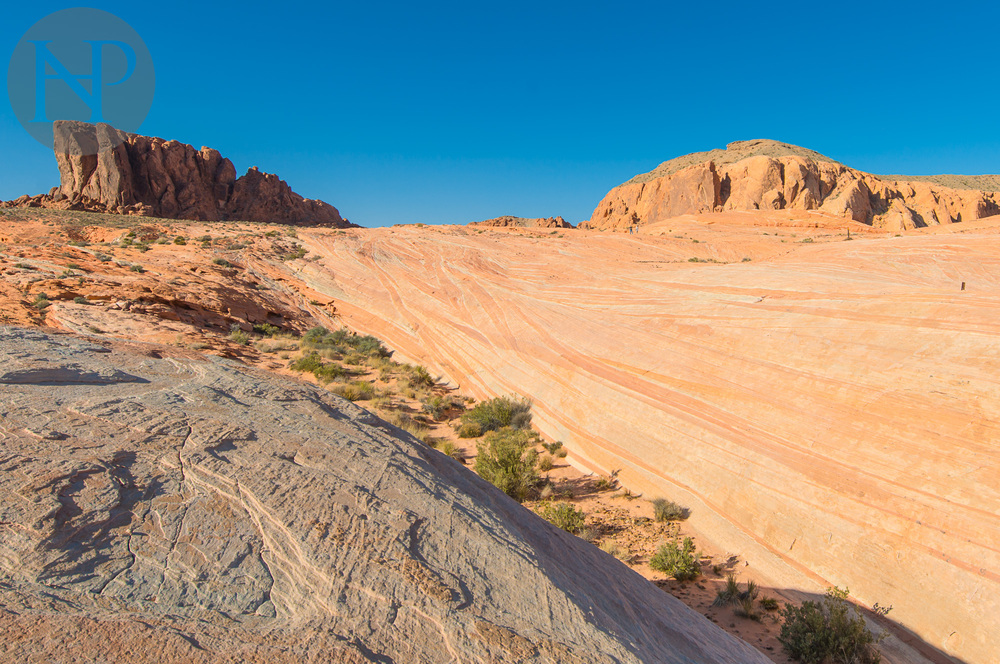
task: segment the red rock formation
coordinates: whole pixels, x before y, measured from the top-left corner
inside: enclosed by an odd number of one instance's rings
[[[534,228],[573,228],[572,224],[566,221],[560,216],[545,218],[524,218],[508,215],[503,216],[483,221],[469,223],[468,225],[472,227],[511,227]]]
[[[898,230],[958,222],[1000,214],[1000,194],[972,189],[954,189],[928,182],[891,181],[853,169],[806,150],[772,141],[749,141],[729,144],[726,150],[678,158],[611,190],[596,208],[590,221],[580,225],[586,228],[611,229],[649,223],[684,214],[729,210],[766,210],[785,209],[818,210],[889,230]],[[693,164],[702,155],[706,161]]]
[[[7,204],[11,206],[52,207],[203,221],[242,220],[308,225],[351,226],[334,207],[321,201],[306,199],[292,191],[288,185],[277,177],[252,168],[238,179],[232,162],[215,150],[204,147],[200,150],[176,141],[121,132],[106,124],[95,125],[72,121],[58,121],[53,124],[55,153],[61,177],[61,186],[47,195],[20,198]]]

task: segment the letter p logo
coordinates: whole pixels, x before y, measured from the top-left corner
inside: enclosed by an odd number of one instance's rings
[[[155,76],[150,55],[142,40],[128,24],[112,14],[95,9],[75,8],[51,14],[32,26],[20,41],[13,54],[8,72],[8,90],[12,106],[22,126],[45,146],[52,148],[52,120],[75,120],[94,123],[105,122],[127,132],[137,132],[151,105],[155,84]]]

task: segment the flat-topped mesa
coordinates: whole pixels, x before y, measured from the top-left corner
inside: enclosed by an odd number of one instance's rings
[[[560,216],[545,218],[524,218],[506,215],[491,219],[477,222],[472,222],[467,225],[474,227],[508,227],[531,228],[574,228],[572,224],[566,221]]]
[[[273,222],[301,225],[352,226],[333,206],[321,201],[302,198],[278,177],[252,169],[238,179],[233,164],[216,150],[204,147],[199,150],[177,141],[122,132],[106,124],[91,124],[73,121],[57,121],[53,123],[55,153],[62,183],[49,194],[15,203],[177,219],[208,221],[231,220]]]
[[[642,174],[611,190],[596,208],[590,220],[580,225],[584,228],[613,229],[645,224],[684,214],[726,211],[778,210],[782,209],[815,210],[892,231],[959,222],[1000,214],[1000,193],[951,185],[958,181],[930,179],[905,180],[905,176],[878,176],[853,169],[811,150],[770,140],[730,142],[726,149],[690,154],[665,162],[649,173]],[[987,185],[997,179],[984,177],[968,181]]]

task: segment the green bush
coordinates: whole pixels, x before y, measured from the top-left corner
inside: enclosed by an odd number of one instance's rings
[[[546,454],[539,457],[537,464],[539,470],[543,472],[548,472],[553,468],[554,464],[554,458],[550,455]]]
[[[650,568],[673,577],[679,581],[687,581],[695,578],[701,573],[696,559],[697,553],[693,541],[690,537],[685,537],[682,543],[674,540],[667,544],[661,545],[650,561]]]
[[[726,579],[726,585],[717,592],[717,596],[713,602],[713,606],[731,606],[736,615],[760,621],[761,617],[754,604],[759,594],[759,586],[752,580],[747,581],[745,590],[741,590],[735,574],[729,573]]]
[[[462,423],[457,430],[457,434],[459,438],[476,438],[482,436],[483,432],[480,426],[475,423]]]
[[[321,358],[317,353],[313,352],[303,356],[297,360],[293,361],[289,364],[289,368],[296,371],[305,372],[311,372],[321,382],[326,383],[340,378],[346,375],[346,371],[339,365],[335,363],[324,363]]]
[[[253,331],[267,337],[271,337],[280,332],[280,328],[274,325],[267,323],[253,324]]]
[[[656,521],[661,522],[676,521],[686,519],[688,515],[688,511],[676,503],[663,498],[657,498],[651,501],[654,509],[654,516]]]
[[[51,303],[46,293],[41,292],[36,295],[36,299],[32,302],[32,306],[40,311],[46,309]]]
[[[876,646],[884,636],[874,637],[867,627],[863,618],[847,601],[848,591],[833,587],[828,590],[823,602],[806,601],[799,607],[787,603],[781,613],[783,622],[778,639],[791,657],[806,664],[822,664],[829,661],[838,664],[877,664],[882,660]],[[876,612],[884,615],[888,610],[875,606]]]
[[[349,384],[336,386],[331,391],[349,400],[354,401],[368,400],[375,396],[374,386],[370,383],[358,380]]]
[[[482,402],[462,415],[462,424],[472,423],[477,424],[483,432],[494,431],[506,427],[520,430],[529,428],[531,420],[531,412],[532,402],[528,399],[520,399],[512,397],[499,397]]]
[[[532,448],[536,439],[527,431],[504,428],[499,430],[488,432],[480,444],[474,468],[476,473],[519,502],[526,500],[541,482],[536,469],[537,453]]]
[[[186,239],[182,236],[179,235],[174,238],[173,243],[173,244],[178,245],[185,245],[187,244]]]
[[[289,363],[289,368],[295,371],[306,372],[313,372],[323,366],[323,362],[317,353],[311,353]]]
[[[91,303],[84,297],[82,296],[76,296],[73,301],[77,304],[88,305]]]
[[[540,516],[554,525],[572,534],[576,534],[583,529],[585,521],[585,512],[575,509],[571,504],[563,502],[554,504],[547,501],[541,505],[538,512]]]
[[[371,357],[388,357],[392,354],[383,346],[381,341],[371,335],[356,335],[345,328],[332,332],[321,326],[317,326],[309,330],[303,337],[303,343],[304,347],[320,349],[330,349],[345,354],[353,351]]]
[[[234,267],[232,263],[225,259],[221,258],[214,258],[212,262],[216,265],[226,268]]]
[[[444,420],[453,409],[460,408],[461,404],[456,402],[453,397],[447,397],[439,395],[433,395],[424,399],[422,403],[423,410],[428,413],[436,420]]]
[[[250,339],[249,335],[240,328],[239,324],[233,323],[230,328],[230,333],[229,338],[234,342],[241,345],[245,345],[249,344]]]

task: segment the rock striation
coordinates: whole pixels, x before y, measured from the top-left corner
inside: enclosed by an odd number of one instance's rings
[[[0,462],[0,661],[371,662],[500,661],[570,663],[603,662],[765,663],[769,661],[589,543],[550,526],[447,457],[330,392],[189,351],[137,344],[96,344],[34,330],[0,327],[0,387],[4,391]]]
[[[590,220],[580,227],[595,229],[617,229],[651,223],[684,214],[725,211],[783,210],[815,210],[892,231],[961,222],[1000,214],[1000,192],[948,187],[933,181],[906,181],[903,176],[878,176],[855,170],[810,150],[769,140],[731,142],[726,149],[688,155],[672,160],[611,190],[596,208]],[[988,177],[971,180],[975,185],[995,181]],[[963,180],[944,180],[953,185]]]
[[[647,226],[640,241],[621,233],[569,233],[544,243],[525,233],[481,234],[448,228],[426,233],[367,228],[346,238],[319,230],[299,233],[312,251],[337,262],[334,271],[310,264],[301,274],[314,289],[336,299],[340,321],[360,332],[374,334],[408,361],[422,363],[479,399],[513,393],[534,398],[533,421],[548,438],[565,442],[573,463],[604,474],[619,469],[618,479],[634,493],[668,497],[692,509],[687,525],[718,550],[741,555],[769,586],[821,594],[826,586],[848,587],[862,604],[894,605],[890,618],[933,648],[928,661],[997,664],[1000,603],[1000,385],[1000,218],[910,232],[901,237],[862,231],[846,242],[846,220],[828,217],[826,229],[797,221],[806,214],[785,212],[713,213]],[[902,656],[885,661],[916,664],[920,657]]]
[[[199,150],[180,142],[122,132],[106,124],[91,124],[74,121],[55,121],[53,125],[55,154],[62,184],[45,195],[19,198],[8,205],[60,208],[201,221],[237,220],[342,227],[351,226],[333,206],[321,201],[302,198],[276,176],[252,168],[243,176],[237,177],[233,164],[216,150],[204,147]]]
[[[472,222],[468,225],[472,227],[508,227],[531,228],[573,228],[572,224],[566,221],[560,216],[545,218],[524,218],[507,215],[487,220],[476,222]]]

